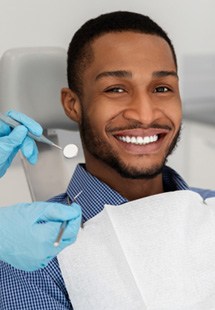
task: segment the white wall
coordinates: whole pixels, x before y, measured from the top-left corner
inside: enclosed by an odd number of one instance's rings
[[[101,13],[116,10],[130,10],[147,14],[164,27],[174,42],[179,58],[184,54],[189,53],[210,53],[215,52],[215,21],[214,17],[215,7],[215,0],[164,0],[160,1],[156,0],[111,0],[107,1],[99,0],[77,0],[0,0],[0,56],[6,50],[13,47],[42,45],[47,46],[60,46],[66,48],[74,32],[84,21]]]

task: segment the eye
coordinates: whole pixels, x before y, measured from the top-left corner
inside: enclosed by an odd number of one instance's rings
[[[122,88],[120,87],[111,87],[107,89],[105,89],[106,94],[107,93],[122,93],[126,91]]]
[[[154,93],[165,93],[171,91],[170,88],[169,88],[165,86],[158,86],[160,87],[156,87],[154,91]]]

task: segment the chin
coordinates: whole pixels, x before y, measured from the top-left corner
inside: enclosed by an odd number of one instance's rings
[[[167,160],[163,160],[163,162],[159,164],[149,165],[149,167],[133,167],[127,164],[126,164],[119,160],[113,158],[109,161],[105,163],[107,164],[117,172],[124,178],[133,179],[152,179],[162,173],[162,170]]]

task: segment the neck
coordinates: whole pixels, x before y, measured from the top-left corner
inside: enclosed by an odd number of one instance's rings
[[[102,167],[98,167],[95,163],[92,165],[86,161],[86,169],[93,175],[113,189],[126,198],[130,201],[149,196],[161,193],[163,192],[163,185],[162,174],[160,174],[155,177],[151,179],[135,179],[127,178],[122,176],[115,170],[107,165],[102,163]]]

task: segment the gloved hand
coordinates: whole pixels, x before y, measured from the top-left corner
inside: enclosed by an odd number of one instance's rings
[[[32,203],[19,204],[7,207],[0,207],[0,260],[1,260],[10,264],[15,268],[27,271],[33,271],[45,267],[49,262],[54,257],[67,246],[75,242],[79,229],[81,221],[81,209],[79,205],[73,202],[71,206],[50,202],[36,202]],[[69,221],[58,247],[53,246],[58,235],[61,224],[65,219]]]
[[[40,136],[43,130],[41,126],[36,122],[27,116],[21,113],[14,111],[10,111],[6,114],[23,125],[18,126],[12,130],[10,127],[0,120],[0,177],[3,176],[10,165],[17,152],[21,149],[24,156],[31,164],[35,164],[37,160],[38,156],[38,150],[36,144],[34,140],[27,136],[28,130],[35,135]]]

